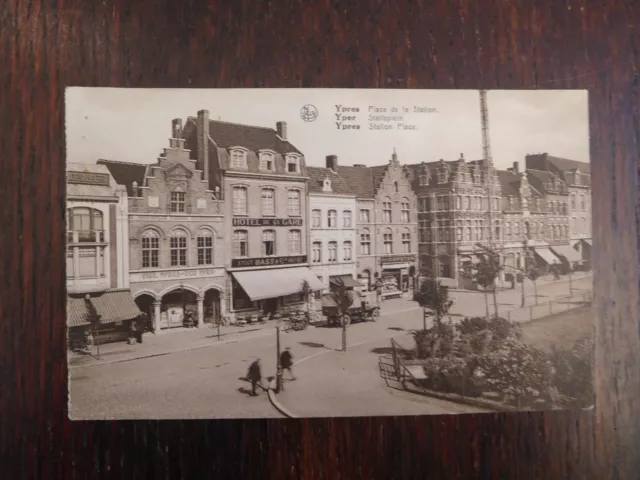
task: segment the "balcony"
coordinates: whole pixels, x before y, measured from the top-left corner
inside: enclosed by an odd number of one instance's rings
[[[66,240],[67,244],[88,243],[106,243],[106,232],[102,230],[79,230],[75,231],[67,231]]]

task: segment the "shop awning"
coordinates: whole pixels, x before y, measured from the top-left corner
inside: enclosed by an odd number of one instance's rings
[[[551,252],[551,250],[547,248],[535,248],[535,253],[541,258],[548,264],[551,265],[554,263],[559,263],[559,258]]]
[[[300,292],[303,280],[308,283],[312,291],[322,290],[325,288],[322,282],[306,267],[298,267],[296,268],[274,269],[270,270],[252,271],[233,272],[234,277],[244,290],[252,301],[256,301],[265,299],[291,295]]]
[[[555,254],[564,257],[569,262],[580,262],[582,259],[580,254],[575,250],[571,247],[567,245],[560,246],[552,246],[551,249]]]
[[[350,275],[339,275],[335,276],[330,276],[330,283],[335,285],[339,285],[343,283],[345,287],[349,288],[353,287],[357,288],[358,287],[362,287],[363,285],[357,281]]]
[[[67,327],[80,327],[90,325],[91,313],[87,307],[85,299],[68,298],[67,303]]]
[[[115,291],[107,292],[97,297],[90,298],[90,302],[95,309],[97,314],[100,315],[100,324],[120,322],[137,318],[142,313],[139,309],[128,290]]]
[[[590,239],[582,239],[582,241],[586,244],[591,247],[592,245],[592,240]]]
[[[333,307],[337,307],[337,305],[333,299],[334,298],[330,295],[326,294],[321,296],[321,303],[322,307],[332,308]]]

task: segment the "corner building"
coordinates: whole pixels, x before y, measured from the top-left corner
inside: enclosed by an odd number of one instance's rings
[[[321,290],[323,286],[309,268],[307,245],[307,171],[304,155],[288,141],[286,123],[278,122],[276,129],[211,120],[207,109],[186,120],[183,136],[198,169],[202,169],[211,189],[220,192],[225,199],[224,212],[225,231],[230,233],[225,258],[226,279],[225,284],[225,303],[230,315],[235,317],[273,313],[287,309],[303,308],[304,300],[300,292],[303,281],[307,282],[313,290]]]

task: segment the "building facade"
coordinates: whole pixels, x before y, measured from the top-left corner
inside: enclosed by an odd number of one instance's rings
[[[309,223],[310,265],[311,270],[323,283],[325,292],[330,290],[331,285],[341,281],[349,287],[361,287],[357,282],[356,255],[357,236],[356,231],[356,217],[357,211],[356,196],[337,172],[338,160],[336,156],[327,156],[326,161],[326,168],[307,167],[309,178],[308,188],[309,194]]]
[[[394,152],[391,159],[387,165],[371,167],[356,165],[352,167],[337,167],[338,173],[356,193],[358,213],[356,219],[360,243],[357,255],[357,269],[360,282],[370,288],[379,287],[382,299],[400,295],[409,291],[413,286],[417,263],[417,200],[406,172]]]
[[[304,155],[287,140],[286,122],[278,122],[276,129],[230,123],[209,119],[209,111],[201,110],[197,116],[188,118],[182,135],[198,169],[202,170],[212,189],[220,192],[225,200],[223,213],[225,229],[229,234],[224,266],[226,270],[225,301],[229,314],[234,317],[274,313],[287,308],[302,308],[306,304],[300,289],[304,281],[314,290],[321,290],[323,286],[309,268],[307,227],[307,171]]]
[[[104,165],[69,164],[67,168],[67,255],[66,270],[68,298],[67,309],[71,347],[82,344],[88,336],[99,335],[93,340],[102,342],[128,337],[128,322],[137,318],[141,313],[133,301],[129,290],[128,259],[126,244],[128,236],[127,197],[124,187],[119,187]]]
[[[155,332],[184,326],[187,319],[192,317],[199,327],[224,315],[226,240],[223,203],[215,191],[209,188],[208,182],[183,144],[181,120],[174,120],[169,148],[165,148],[155,164],[144,165],[102,160],[97,163],[106,166],[118,183],[126,187],[128,196],[129,228],[128,242],[130,263],[129,278],[131,292],[141,310],[150,316]]]

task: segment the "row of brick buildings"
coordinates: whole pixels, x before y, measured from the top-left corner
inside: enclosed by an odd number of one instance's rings
[[[428,271],[453,284],[462,285],[461,268],[476,258],[481,245],[489,243],[500,251],[505,263],[516,272],[526,254],[548,261],[580,262],[583,245],[590,245],[590,179],[588,165],[543,155],[527,156],[525,170],[492,171],[481,162],[454,161],[401,165],[395,152],[384,166],[340,165],[336,156],[327,156],[324,168],[307,166],[304,155],[289,141],[285,122],[279,122],[275,129],[235,124],[210,119],[206,109],[184,121],[174,119],[169,145],[153,164],[145,165],[99,159],[96,165],[70,165],[68,175],[68,256],[69,326],[85,327],[91,315],[98,315],[104,325],[118,325],[140,311],[148,314],[156,331],[182,325],[187,311],[193,312],[199,325],[220,316],[236,316],[301,307],[300,285],[305,280],[315,292],[327,291],[338,280],[358,290],[379,287],[382,299],[409,291],[417,274]],[[493,195],[492,209],[486,200]]]

